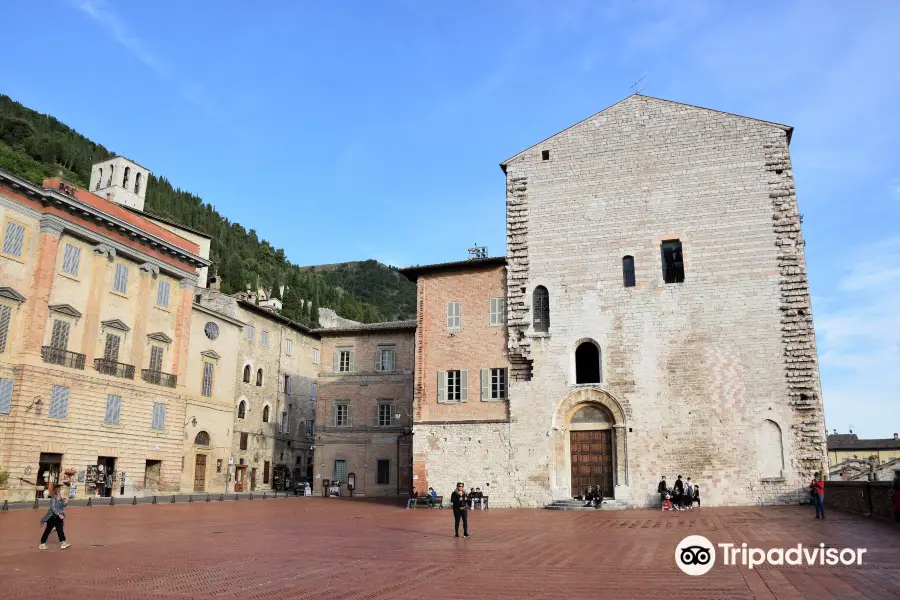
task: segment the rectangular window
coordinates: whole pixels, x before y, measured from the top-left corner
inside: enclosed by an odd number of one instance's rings
[[[507,373],[505,368],[495,368],[490,369],[491,385],[490,398],[497,400],[506,398]]]
[[[311,383],[311,400],[315,403],[317,395],[317,383]]]
[[[0,305],[0,354],[6,351],[7,344],[11,323],[11,318],[12,310],[9,306]]]
[[[349,403],[336,403],[333,407],[333,425],[336,427],[350,427],[351,420],[350,422]]]
[[[457,329],[461,327],[461,307],[460,302],[450,302],[447,306],[447,329]]]
[[[240,449],[243,450],[247,450],[248,446],[248,433],[241,433],[240,436]]]
[[[280,429],[281,433],[290,433],[288,414],[286,411],[283,411],[281,417]]]
[[[128,268],[121,264],[116,264],[113,285],[113,290],[122,294],[127,294],[128,278]]]
[[[108,333],[106,337],[103,356],[104,360],[111,362],[117,362],[118,360],[121,337],[117,335]]]
[[[661,243],[662,266],[664,282],[668,284],[673,283],[680,283],[684,281],[685,275],[682,248],[680,240],[668,240]]]
[[[151,349],[149,368],[150,371],[161,372],[162,370],[164,352],[164,348],[157,346],[152,346]]]
[[[64,273],[77,277],[79,272],[81,247],[70,244],[66,244],[64,250],[63,256],[62,271]]]
[[[10,414],[13,394],[13,380],[4,378],[0,380],[0,414]]]
[[[69,395],[69,387],[54,385],[52,387],[50,403],[48,415],[50,418],[61,419],[65,419],[67,414]]]
[[[153,403],[152,424],[152,430],[165,430],[166,410],[166,404],[162,403]]]
[[[307,436],[312,437],[316,436],[315,435],[315,420],[307,420],[306,425],[306,432]]]
[[[393,425],[393,404],[386,402],[380,402],[377,404],[376,425],[380,427],[389,427]]]
[[[252,342],[254,338],[254,327],[252,326],[248,326],[247,331],[247,337],[248,341]]]
[[[286,341],[286,345],[285,350],[287,356],[292,356],[292,351],[293,343],[291,339],[287,339]]]
[[[636,283],[635,268],[634,258],[631,256],[624,256],[622,260],[623,266],[623,281],[624,287],[635,287]]]
[[[463,370],[438,371],[438,402],[463,402],[467,401],[467,371]]]
[[[261,333],[261,342],[264,347],[268,347],[268,342],[269,332],[266,330],[262,330]]]
[[[115,395],[108,395],[104,424],[120,425],[121,396]]]
[[[313,349],[312,352],[312,363],[318,365],[320,362],[320,353],[319,349]]]
[[[338,372],[350,372],[352,367],[351,350],[338,350]]]
[[[283,391],[287,394],[292,394],[292,378],[288,375],[284,375]]]
[[[211,362],[204,362],[203,365],[202,392],[202,396],[211,397],[212,393],[214,366]]]
[[[159,280],[158,283],[157,295],[156,304],[161,307],[168,307],[169,303],[170,287],[169,281]]]
[[[502,325],[505,321],[505,298],[499,297],[501,298],[492,298],[490,301],[490,316],[489,325]]]
[[[395,368],[394,364],[395,352],[394,348],[378,348],[376,351],[376,371],[381,371],[392,372]]]
[[[385,485],[390,484],[390,460],[386,459],[379,459],[377,462],[377,484],[381,485]]]
[[[25,227],[12,221],[7,221],[3,242],[2,253],[11,256],[18,257],[22,257],[23,251],[25,231]]]
[[[50,346],[55,349],[63,350],[67,350],[70,327],[70,323],[59,320],[54,320],[51,336]]]
[[[346,482],[347,476],[347,460],[339,459],[334,461],[334,466],[333,477],[333,481],[342,483]]]

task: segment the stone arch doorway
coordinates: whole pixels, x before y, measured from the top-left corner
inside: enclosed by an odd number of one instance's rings
[[[592,387],[573,390],[558,406],[550,434],[553,441],[553,453],[551,469],[552,494],[555,500],[565,500],[584,493],[587,485],[601,486],[604,497],[613,497],[619,500],[628,500],[628,453],[626,415],[618,401],[602,389]]]

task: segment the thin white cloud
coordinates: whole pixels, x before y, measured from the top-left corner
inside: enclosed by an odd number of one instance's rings
[[[127,25],[110,7],[104,0],[82,0],[75,3],[78,9],[89,16],[101,26],[105,31],[134,56],[148,67],[160,75],[165,76],[169,74],[170,70],[169,66],[154,53],[146,42],[132,33]]]

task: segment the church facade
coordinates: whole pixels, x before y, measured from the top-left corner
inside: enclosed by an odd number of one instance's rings
[[[507,192],[507,256],[411,268],[402,271],[418,285],[413,483],[449,492],[458,480],[485,490],[494,506],[540,506],[582,494],[587,485],[600,486],[605,496],[627,507],[657,504],[656,485],[661,475],[691,477],[700,487],[704,505],[745,505],[797,502],[813,474],[826,466],[825,430],[803,240],[789,154],[791,127],[636,94],[502,162]]]

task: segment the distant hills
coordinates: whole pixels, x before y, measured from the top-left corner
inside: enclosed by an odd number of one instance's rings
[[[271,290],[272,297],[279,297],[283,288],[283,315],[305,325],[317,326],[318,307],[331,308],[343,317],[367,323],[415,317],[416,286],[391,267],[372,260],[317,266],[301,267],[290,262],[282,249],[276,249],[253,229],[231,221],[198,196],[176,187],[163,176],[150,175],[144,210],[150,214],[162,217],[212,236],[211,255],[213,266],[210,274],[220,278],[222,292],[231,293],[251,287]],[[92,164],[116,155],[103,146],[86,138],[54,117],[37,112],[0,93],[0,167],[38,184],[48,177],[59,176],[83,188],[88,186]]]

